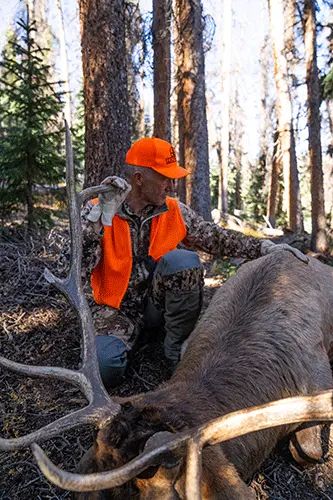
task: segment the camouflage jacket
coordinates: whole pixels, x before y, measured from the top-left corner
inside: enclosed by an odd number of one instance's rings
[[[180,208],[187,231],[186,237],[182,242],[185,248],[202,251],[217,256],[240,257],[248,259],[255,259],[261,255],[261,240],[253,237],[247,236],[239,232],[223,228],[216,224],[208,222],[187,206],[179,202]],[[128,221],[131,235],[132,245],[133,264],[128,288],[122,303],[125,306],[140,308],[149,286],[149,279],[151,268],[151,260],[148,256],[150,237],[151,222],[153,218],[167,210],[166,204],[161,207],[148,206],[138,215],[133,212],[125,201],[116,214]],[[103,232],[96,233],[92,224],[87,220],[87,216],[94,204],[90,201],[82,208],[83,246],[83,277],[88,278],[102,256],[100,242]]]

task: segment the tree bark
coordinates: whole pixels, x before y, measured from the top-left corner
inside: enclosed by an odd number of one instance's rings
[[[166,140],[170,142],[171,138],[170,113],[171,64],[170,44],[171,40],[171,11],[172,9],[171,0],[153,0],[153,25],[152,29],[153,35],[154,65],[154,136]]]
[[[301,207],[298,175],[295,146],[292,113],[292,106],[288,74],[288,67],[285,52],[285,28],[283,4],[283,0],[268,0],[270,19],[270,25],[274,64],[274,71],[277,96],[277,106],[278,128],[281,148],[284,182],[284,208],[287,214],[288,223],[292,231],[297,232],[303,232],[303,221]]]
[[[235,87],[236,87],[232,104],[230,111],[230,123],[231,137],[229,149],[233,154],[231,157],[231,163],[233,159],[234,183],[234,196],[233,205],[236,210],[242,210],[241,187],[241,175],[243,155],[243,137],[244,133],[243,126],[244,119],[239,100],[238,86],[238,82],[236,82]],[[222,161],[222,151],[221,153],[221,163]]]
[[[329,122],[330,134],[331,138],[328,147],[328,152],[330,159],[328,163],[328,169],[327,176],[328,180],[327,199],[327,203],[326,210],[330,215],[330,221],[331,229],[333,229],[333,95],[331,98],[327,98],[326,101],[327,110]],[[328,27],[330,31],[327,37],[330,56],[329,62],[332,69],[333,61],[333,8],[331,8],[329,18]]]
[[[267,138],[269,114],[268,105],[268,52],[267,47],[268,41],[268,37],[266,36],[263,42],[261,50],[261,126],[260,149],[260,153],[259,155],[260,161],[263,165],[266,171],[267,165],[268,143]]]
[[[328,169],[327,174],[328,183],[327,194],[327,199],[326,212],[330,214],[330,221],[331,229],[333,229],[333,101],[327,99],[326,102],[328,116],[329,122],[330,133],[331,139],[329,144],[328,149],[329,160],[327,168]]]
[[[80,17],[84,86],[85,122],[85,163],[86,167],[85,176],[85,186],[99,184],[107,175],[121,175],[127,151],[130,145],[130,121],[128,101],[125,37],[125,3],[121,0],[80,0]]]
[[[312,219],[312,225],[311,246],[313,251],[318,251],[323,252],[327,250],[326,225],[324,203],[324,195],[322,161],[322,157],[320,131],[320,92],[317,63],[316,34],[316,19],[315,4],[313,0],[304,0],[304,29],[305,51],[306,75],[308,102],[308,120],[309,142],[309,152],[311,176],[311,197]]]
[[[126,3],[125,16],[125,29],[126,51],[127,77],[130,118],[131,140],[133,142],[145,136],[144,117],[143,88],[143,68],[145,56],[145,52],[143,48],[143,23],[140,11],[139,4],[130,3]],[[136,51],[139,44],[140,49],[139,61],[135,60],[133,56]]]
[[[281,154],[279,142],[279,135],[277,131],[275,131],[273,140],[274,142],[273,150],[272,167],[267,207],[267,216],[270,223],[273,228],[275,228],[276,221],[276,217],[278,188],[278,179],[280,170]]]
[[[179,115],[179,132],[180,162],[190,171],[191,175],[186,177],[186,202],[195,210],[207,220],[211,220],[210,188],[209,183],[208,137],[206,111],[205,80],[203,41],[202,8],[199,0],[176,0],[176,18],[178,33],[177,45],[176,49],[178,65],[177,80]]]
[[[68,58],[67,53],[65,32],[64,25],[64,20],[63,13],[61,5],[61,0],[57,0],[56,5],[59,23],[59,34],[60,54],[62,65],[62,70],[61,70],[64,89],[64,99],[65,103],[64,108],[64,113],[68,124],[71,129],[72,122],[72,108],[70,87],[69,78]]]
[[[231,31],[232,15],[231,0],[224,0],[223,5],[223,26],[222,45],[223,43],[221,66],[222,98],[222,112],[221,135],[221,169],[219,179],[219,196],[218,209],[223,213],[228,213],[228,181],[229,159],[229,136],[230,118],[229,114],[230,104],[230,80],[231,58]]]

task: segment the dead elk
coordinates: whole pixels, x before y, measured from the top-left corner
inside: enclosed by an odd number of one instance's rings
[[[49,479],[63,488],[79,492],[78,498],[162,500],[182,499],[199,500],[248,499],[255,496],[245,483],[270,453],[281,438],[296,430],[301,422],[333,420],[332,383],[329,355],[333,342],[333,270],[312,258],[306,265],[285,251],[277,252],[245,265],[216,293],[209,307],[188,340],[184,356],[172,378],[153,392],[113,401],[103,388],[99,375],[91,314],[80,284],[80,261],[81,235],[78,208],[83,200],[96,194],[96,187],[75,195],[69,135],[67,128],[67,160],[70,165],[67,181],[69,192],[73,263],[68,278],[62,281],[47,272],[46,277],[64,293],[77,310],[81,322],[83,343],[82,366],[77,372],[53,367],[32,367],[12,362],[0,357],[0,365],[26,375],[57,378],[75,383],[83,390],[89,405],[27,436],[11,440],[0,439],[0,449],[11,450],[31,445],[40,468]],[[99,427],[96,440],[81,464],[81,474],[64,472],[51,463],[36,443],[53,437],[65,430],[85,423],[92,423]],[[308,432],[301,444],[306,449]],[[318,453],[318,442],[314,439],[315,453]]]
[[[82,462],[80,468],[81,475],[52,470],[35,446],[38,461],[44,473],[57,484],[67,489],[86,492],[78,494],[78,498],[123,499],[135,498],[148,499],[249,499],[253,494],[245,483],[260,466],[281,438],[288,435],[299,426],[296,422],[332,419],[332,393],[327,393],[325,410],[320,413],[310,397],[304,407],[291,414],[292,396],[304,396],[332,389],[332,377],[328,353],[333,343],[333,284],[332,269],[313,259],[306,265],[287,252],[282,251],[244,265],[217,293],[189,339],[184,356],[172,378],[153,392],[117,400],[112,421],[106,422],[106,410],[98,421],[102,423],[94,445]],[[198,497],[188,494],[193,478],[188,471],[191,470],[191,448],[188,442],[199,443],[192,457],[202,452],[202,478]],[[219,423],[219,433],[213,432],[207,437],[213,418]],[[30,442],[51,437],[47,435],[30,438]],[[194,469],[200,477],[200,465],[196,464]],[[286,397],[281,403],[269,403]],[[96,409],[93,415],[96,423],[98,414]],[[236,428],[229,423],[237,419]],[[203,448],[205,442],[212,445]],[[274,413],[266,413],[271,408]]]
[[[332,377],[328,355],[333,339],[333,282],[331,269],[312,259],[307,266],[286,251],[244,265],[215,295],[209,307],[189,339],[183,359],[171,380],[152,392],[118,401],[121,405],[121,410],[110,425],[99,431],[95,444],[81,467],[81,472],[107,471],[123,465],[151,446],[151,440],[158,444],[159,436],[164,440],[175,433],[194,428],[222,415],[296,395],[307,395],[332,388]],[[274,448],[279,440],[297,428],[296,424],[261,430],[203,449],[202,498],[213,499],[250,498],[250,492],[243,481],[248,480]],[[184,498],[184,451],[179,454],[171,454],[160,467],[152,467],[141,476],[123,486],[103,494],[103,498],[129,498],[138,496],[145,499],[162,498]]]

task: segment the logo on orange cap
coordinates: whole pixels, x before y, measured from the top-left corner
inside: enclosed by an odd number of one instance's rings
[[[131,147],[126,156],[126,161],[128,164],[138,166],[150,168],[169,178],[180,178],[190,174],[186,170],[178,165],[174,149],[170,143],[161,139],[154,137],[150,138],[144,138],[137,141]]]
[[[168,164],[177,162],[176,155],[173,147],[171,147],[170,150],[170,157],[166,158],[166,163]]]

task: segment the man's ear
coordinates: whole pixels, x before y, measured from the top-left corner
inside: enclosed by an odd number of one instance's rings
[[[143,180],[143,176],[141,172],[137,171],[135,171],[132,176],[133,181],[134,185],[141,186],[142,186]]]

